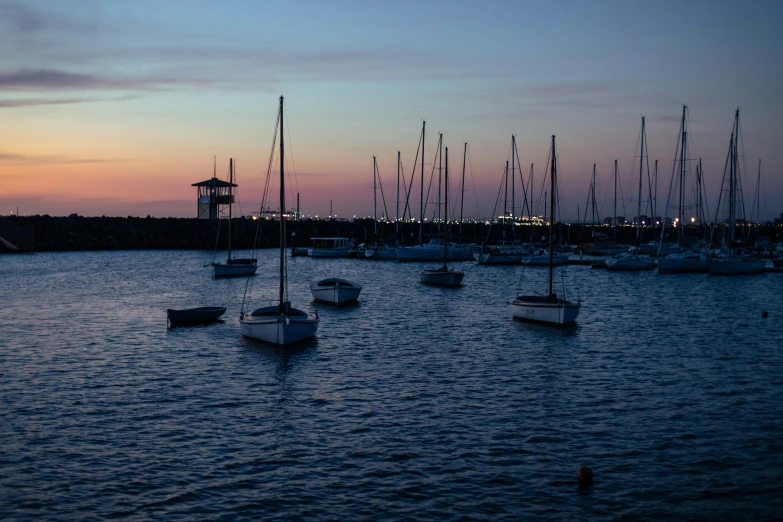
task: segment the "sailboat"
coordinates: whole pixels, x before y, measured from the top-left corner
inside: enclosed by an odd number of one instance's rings
[[[766,260],[743,254],[743,248],[735,244],[735,237],[737,206],[743,205],[742,198],[738,196],[739,187],[741,187],[740,176],[738,146],[740,126],[739,121],[739,108],[735,113],[735,119],[729,149],[729,163],[728,230],[724,230],[724,238],[721,252],[718,257],[707,259],[707,267],[712,274],[725,275],[762,274],[766,265]]]
[[[399,246],[396,250],[398,261],[437,261],[440,257],[440,252],[446,242],[438,235],[433,236],[425,243],[423,238],[424,218],[424,205],[425,201],[424,192],[424,147],[426,122],[423,122],[421,137],[421,159],[420,202],[420,222],[418,245],[410,246]],[[448,256],[452,261],[472,259],[472,247],[466,246],[451,245],[446,247]]]
[[[444,226],[443,249],[443,267],[436,269],[430,269],[420,272],[420,279],[421,283],[441,286],[459,286],[463,279],[465,273],[452,269],[447,266],[448,252],[448,230],[449,226],[448,215],[448,147],[446,147],[445,166],[445,188],[444,211],[445,221]]]
[[[687,106],[683,106],[683,110],[680,129],[679,148],[678,191],[678,216],[675,220],[677,231],[677,240],[676,251],[664,256],[659,255],[658,266],[658,273],[707,272],[707,256],[697,247],[684,245],[683,240],[685,229],[685,217],[684,210],[686,205],[685,196],[685,185],[684,181],[687,174],[687,166],[689,161],[687,155],[688,147],[687,116]],[[663,250],[663,235],[662,231],[661,238],[661,250]],[[675,152],[675,167],[677,164],[677,156]],[[699,195],[702,187],[698,186]],[[671,183],[673,184],[674,178],[674,172]],[[669,198],[671,198],[671,187]]]
[[[251,276],[256,274],[257,268],[257,260],[254,258],[236,258],[232,257],[232,239],[231,228],[233,215],[232,210],[234,198],[233,195],[233,188],[237,186],[233,182],[234,169],[233,158],[231,158],[229,164],[229,215],[227,227],[228,227],[228,248],[227,259],[225,263],[212,263],[214,278]]]
[[[479,265],[512,265],[521,264],[523,256],[528,252],[528,248],[514,240],[514,233],[517,217],[515,211],[515,174],[518,158],[515,137],[512,133],[511,153],[512,157],[510,174],[512,181],[511,240],[501,240],[491,244],[484,244],[479,252],[474,252],[473,256]],[[508,162],[507,162],[501,182],[501,189],[505,184],[505,194],[508,195],[508,183],[509,173]],[[507,202],[504,197],[503,223],[504,227],[503,235],[506,235],[507,208]],[[488,239],[491,229],[491,224],[487,234]],[[527,197],[525,193],[524,199],[527,204]],[[523,182],[522,188],[524,194],[525,188]]]
[[[373,197],[374,215],[374,219],[373,244],[368,247],[364,252],[366,258],[376,260],[397,260],[396,246],[388,245],[378,238],[377,201],[377,193],[376,182],[379,178],[377,166],[377,159],[373,155],[373,187],[374,193]],[[398,176],[397,191],[399,195],[399,178],[400,156],[398,151]],[[381,184],[381,192],[383,197],[383,190]],[[385,198],[384,200],[384,209],[385,207]]]
[[[287,299],[285,282],[286,268],[285,244],[286,240],[285,223],[284,148],[284,99],[281,95],[278,115],[279,125],[280,151],[279,159],[280,163],[280,227],[279,264],[279,299],[277,305],[259,308],[249,314],[241,313],[240,318],[240,326],[242,335],[257,340],[278,345],[288,345],[315,336],[320,322],[319,317],[294,308]]]
[[[509,302],[512,318],[555,325],[564,325],[575,322],[581,306],[578,300],[574,302],[559,297],[553,291],[553,276],[554,236],[556,180],[557,176],[556,161],[555,136],[552,135],[552,147],[550,185],[551,185],[550,196],[549,249],[550,261],[548,265],[548,283],[546,296],[534,295],[527,295],[517,296]]]

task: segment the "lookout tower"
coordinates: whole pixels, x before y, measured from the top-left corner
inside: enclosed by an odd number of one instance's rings
[[[220,207],[233,203],[234,197],[231,193],[230,188],[239,186],[238,185],[221,180],[215,177],[208,180],[193,184],[191,185],[197,187],[197,215],[198,219],[218,219]]]

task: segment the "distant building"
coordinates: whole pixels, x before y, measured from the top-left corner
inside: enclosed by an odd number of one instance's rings
[[[233,203],[234,196],[230,194],[230,188],[239,186],[236,184],[232,184],[214,177],[211,179],[190,185],[197,187],[197,219],[218,219],[220,215],[220,207]]]

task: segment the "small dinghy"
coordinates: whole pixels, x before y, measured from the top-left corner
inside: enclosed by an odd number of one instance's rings
[[[179,326],[205,324],[216,322],[226,311],[226,307],[201,307],[197,308],[187,309],[181,310],[167,309],[167,313],[168,321],[171,326]]]
[[[328,302],[334,304],[340,304],[357,300],[362,289],[360,284],[348,280],[337,278],[328,278],[310,284],[310,289],[314,299],[324,302]]]

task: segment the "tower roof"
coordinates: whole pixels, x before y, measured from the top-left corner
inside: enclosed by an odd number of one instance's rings
[[[227,187],[231,186],[236,188],[238,185],[221,180],[215,177],[211,178],[211,179],[204,181],[192,184],[191,186],[195,186],[202,187],[200,186],[209,187]]]

